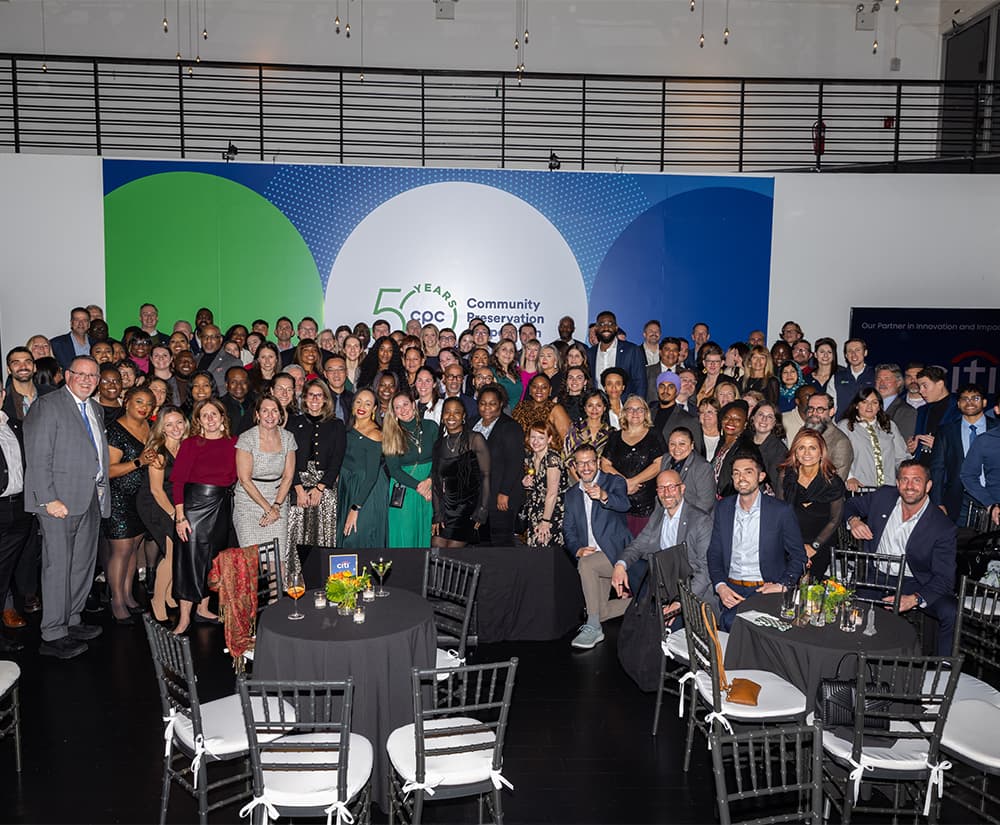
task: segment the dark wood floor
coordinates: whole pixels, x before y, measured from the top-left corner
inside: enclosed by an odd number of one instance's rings
[[[516,789],[504,795],[507,823],[687,823],[716,821],[711,773],[704,745],[697,741],[689,775],[682,771],[683,734],[674,699],[668,698],[659,736],[650,737],[653,697],[639,691],[618,666],[615,649],[619,621],[607,624],[607,640],[592,651],[573,651],[566,640],[546,643],[510,643],[481,646],[472,659],[485,662],[517,655],[521,662],[511,718],[504,772]],[[109,627],[84,656],[65,662],[37,656],[37,614],[24,631],[2,631],[27,643],[27,649],[16,657],[21,666],[25,769],[19,779],[14,771],[12,743],[0,742],[0,823],[132,823],[156,821],[163,747],[159,702],[142,627]],[[233,692],[234,679],[229,657],[223,654],[222,628],[201,626],[193,632],[192,643],[202,698],[208,700]],[[475,822],[475,805],[458,801],[430,803],[425,818],[432,822]],[[193,800],[175,790],[171,800],[169,822],[197,821]],[[237,822],[236,807],[215,813],[210,822]],[[386,818],[373,807],[376,823]]]

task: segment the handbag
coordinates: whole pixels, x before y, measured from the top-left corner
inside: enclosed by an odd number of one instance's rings
[[[664,632],[664,619],[655,586],[643,589],[640,584],[638,597],[632,599],[625,611],[617,640],[617,655],[622,668],[643,692],[655,692],[660,685],[662,652],[661,644]]]
[[[840,670],[844,660],[852,656],[857,658],[857,653],[847,653],[840,659],[834,677],[822,679],[818,687],[815,702],[815,711],[817,718],[826,727],[839,727],[854,728],[857,687],[856,679],[840,679]],[[867,695],[864,710],[882,713],[888,713],[892,702],[888,699],[882,699]],[[874,676],[869,662],[869,680],[866,684],[866,694],[888,694],[892,691],[890,685],[884,682],[874,683]],[[889,731],[890,725],[889,716],[880,716],[870,717],[866,715],[864,725],[866,729]]]
[[[394,508],[402,508],[405,498],[406,490],[407,488],[403,485],[396,482],[392,491],[389,502],[389,507]]]
[[[728,681],[723,664],[723,656],[718,634],[715,616],[705,603],[701,603],[701,614],[707,632],[714,646],[720,690],[730,703],[748,706],[757,706],[761,685],[749,679],[739,678]]]

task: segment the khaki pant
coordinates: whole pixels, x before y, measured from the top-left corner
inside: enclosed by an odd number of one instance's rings
[[[606,555],[600,550],[578,560],[578,571],[580,578],[588,616],[597,614],[601,622],[621,616],[629,604],[630,598],[610,599],[611,578],[613,573],[613,567]]]

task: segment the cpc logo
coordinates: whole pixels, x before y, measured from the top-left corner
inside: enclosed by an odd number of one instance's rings
[[[440,285],[427,282],[413,285],[407,289],[383,287],[379,289],[372,312],[375,317],[389,315],[398,319],[401,329],[405,328],[406,324],[409,320],[416,320],[423,326],[432,322],[439,327],[455,327],[457,323],[457,300],[448,289]]]

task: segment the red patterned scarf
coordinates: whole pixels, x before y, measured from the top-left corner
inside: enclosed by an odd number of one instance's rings
[[[257,544],[243,548],[229,548],[219,553],[214,560],[208,579],[208,587],[219,592],[220,614],[224,624],[226,644],[234,661],[234,667],[237,672],[242,672],[244,668],[243,654],[254,647],[258,595],[259,557]]]

